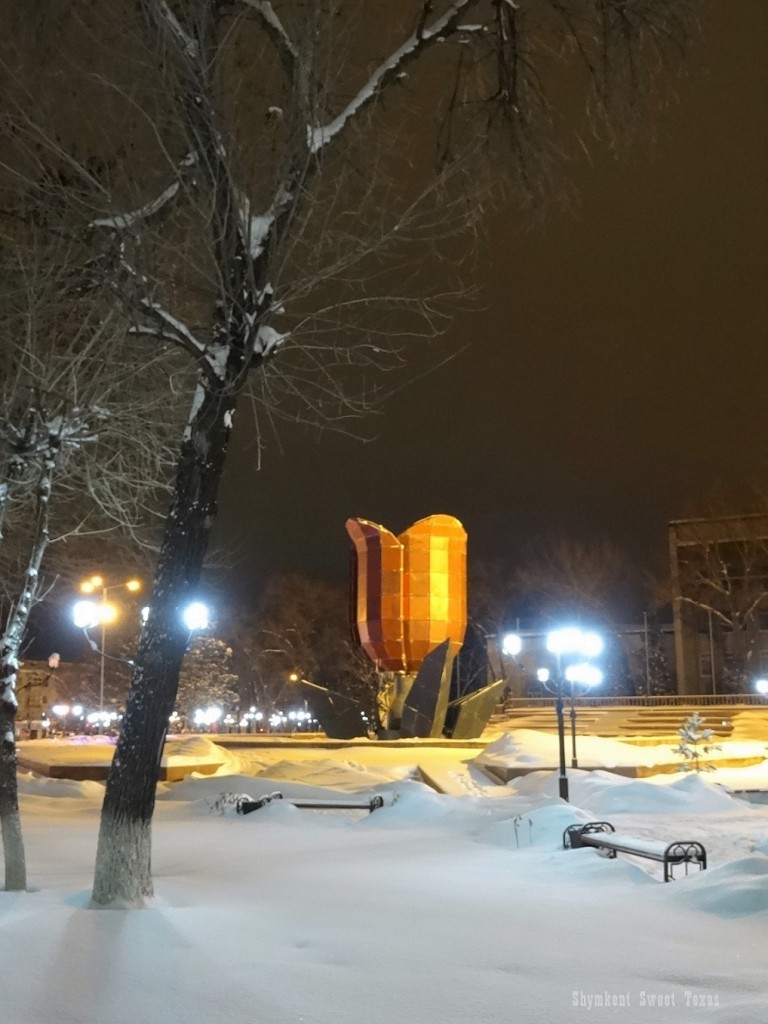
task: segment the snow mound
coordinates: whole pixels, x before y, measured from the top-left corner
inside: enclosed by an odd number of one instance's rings
[[[104,795],[104,784],[96,781],[80,781],[50,778],[32,773],[26,773],[18,775],[18,790],[20,794],[31,796],[39,796],[59,798],[76,798],[101,801]]]
[[[199,800],[214,798],[224,791],[249,793],[257,798],[270,792],[276,787],[269,787],[263,783],[256,783],[252,776],[237,774],[219,774],[207,776],[195,774],[182,781],[170,784],[157,794],[158,800],[193,802]]]
[[[224,753],[224,749],[218,746],[206,737],[199,735],[185,735],[181,736],[170,736],[166,739],[164,752],[166,756],[180,756],[203,759],[210,758],[217,758]]]
[[[615,813],[654,813],[699,812],[704,813],[734,810],[734,798],[721,786],[702,775],[692,774],[661,775],[646,779],[633,779],[600,770],[588,771],[568,769],[569,797],[576,806],[589,809],[593,819]],[[556,773],[549,771],[537,771],[511,781],[508,785],[516,796],[531,799],[556,799],[558,795],[558,778]]]
[[[551,767],[558,763],[558,735],[529,729],[519,729],[512,733],[506,733],[490,744],[474,759],[478,764],[509,768],[534,766]],[[670,748],[666,746],[659,748],[645,748],[641,754],[636,746],[612,739],[585,735],[579,738],[579,758],[585,765],[606,767],[634,765],[638,764],[651,765],[660,761],[667,762],[671,760]]]
[[[421,783],[408,782],[398,786],[396,797],[393,801],[369,816],[368,825],[388,827],[418,823],[419,827],[442,823],[462,828],[468,817],[473,817],[474,811],[471,804],[464,806],[458,805],[455,798],[438,793]]]
[[[369,767],[349,760],[314,759],[310,761],[296,762],[284,760],[275,763],[254,774],[258,778],[268,777],[272,781],[286,780],[299,781],[308,786],[328,788],[343,792],[355,792],[390,783],[400,779],[407,775],[407,769],[389,770]]]
[[[602,772],[595,772],[575,780],[571,796],[582,806],[599,815],[614,813],[655,813],[694,812],[707,813],[732,810],[734,806],[733,797],[721,787],[699,775],[658,776],[648,780],[627,779]]]
[[[562,848],[562,839],[565,829],[578,820],[578,815],[571,806],[558,802],[524,811],[495,820],[484,825],[478,833],[478,838],[484,842],[505,847],[511,850],[539,847]]]
[[[191,736],[172,736],[167,739],[164,747],[163,758],[166,764],[172,762],[176,765],[182,764],[186,761],[201,765],[217,765],[215,775],[227,775],[242,771],[241,761],[235,753],[216,744],[206,737],[198,735]]]
[[[768,912],[768,856],[762,853],[755,854],[688,877],[684,886],[675,884],[672,898],[686,907],[728,919]]]

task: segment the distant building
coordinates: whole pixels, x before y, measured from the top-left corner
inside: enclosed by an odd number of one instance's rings
[[[668,526],[675,640],[675,654],[678,691],[683,695],[750,692],[757,677],[768,673],[768,512],[673,521]]]
[[[16,692],[18,704],[17,715],[17,726],[23,734],[34,730],[31,723],[43,721],[49,708],[58,698],[58,681],[55,677],[59,667],[44,661],[25,660],[17,674]]]
[[[88,676],[90,667],[74,662],[65,663],[55,660],[53,655],[48,661],[24,659],[17,674],[16,694],[18,703],[17,718],[17,725],[21,732],[30,728],[29,723],[38,722],[45,718],[54,703],[81,699],[85,680]]]

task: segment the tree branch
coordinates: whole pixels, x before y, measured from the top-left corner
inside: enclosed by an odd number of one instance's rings
[[[288,80],[293,81],[296,65],[299,59],[297,50],[269,0],[240,0],[258,15],[259,20],[267,35],[277,51]]]
[[[179,193],[182,185],[189,176],[190,170],[198,166],[198,155],[194,152],[190,152],[180,161],[178,178],[155,197],[136,209],[93,220],[89,226],[93,228],[106,228],[114,230],[127,230],[149,221],[166,210]]]
[[[477,30],[477,26],[463,26],[462,21],[463,16],[478,5],[481,0],[457,0],[447,11],[428,26],[424,24],[430,4],[426,4],[417,30],[376,69],[354,98],[336,118],[323,126],[308,127],[308,146],[311,154],[317,154],[345,129],[350,121],[377,99],[383,89],[402,75],[405,67],[417,60],[431,47],[462,31]]]

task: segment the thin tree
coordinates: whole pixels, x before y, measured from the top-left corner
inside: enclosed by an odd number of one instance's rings
[[[0,637],[0,811],[6,890],[24,890],[27,882],[16,778],[15,718],[17,709],[16,682],[22,644],[33,607],[47,587],[44,563],[52,543],[85,532],[114,532],[116,525],[134,532],[161,485],[162,472],[157,461],[168,463],[168,453],[159,449],[164,431],[150,397],[152,390],[133,360],[122,361],[120,317],[85,298],[78,286],[81,269],[69,244],[42,244],[33,229],[24,230],[19,238],[6,234],[2,239],[4,273],[0,296],[0,491],[0,554],[7,611]],[[145,437],[138,459],[123,452],[126,436]],[[142,425],[146,416],[158,419],[148,439]],[[148,453],[155,455],[151,474]]]
[[[729,518],[700,519],[700,542],[688,544],[678,555],[676,580],[663,580],[658,586],[658,597],[663,600],[676,600],[689,611],[686,618],[697,617],[700,631],[708,634],[725,653],[723,680],[729,690],[737,692],[746,690],[756,670],[757,636],[761,617],[768,609],[768,539],[765,535],[765,515],[730,517],[741,528],[734,534],[729,534]],[[717,539],[717,526],[722,528],[722,539]],[[696,531],[695,520],[690,529]],[[717,666],[711,665],[714,674]]]
[[[254,642],[250,646],[254,652],[253,663],[258,678],[270,681],[269,704],[277,711],[295,699],[291,679],[297,675],[341,695],[357,700],[373,722],[379,680],[374,666],[353,638],[350,622],[349,594],[342,588],[293,573],[275,576],[268,581],[253,620]]]

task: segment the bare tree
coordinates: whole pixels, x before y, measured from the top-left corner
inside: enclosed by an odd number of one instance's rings
[[[681,522],[685,532],[685,543],[677,546],[674,554],[672,577],[659,583],[658,593],[661,600],[674,602],[678,619],[677,628],[693,635],[708,635],[709,659],[713,685],[716,684],[718,661],[723,688],[735,692],[748,690],[752,676],[764,667],[759,664],[758,643],[761,619],[768,609],[768,516],[764,512],[742,515],[715,515]]]
[[[168,452],[162,449],[162,420],[155,425],[149,439],[141,425],[145,418],[158,419],[145,378],[133,359],[123,360],[121,317],[82,296],[75,250],[60,240],[42,240],[30,224],[18,237],[7,233],[1,239],[4,275],[0,293],[0,496],[0,543],[7,607],[0,643],[0,808],[6,889],[26,889],[26,871],[16,784],[16,679],[22,644],[32,608],[46,588],[43,563],[53,542],[86,531],[113,532],[117,526],[132,533],[142,524],[162,485],[162,462],[169,463]],[[137,437],[140,443],[125,452],[126,437]]]
[[[350,622],[349,596],[343,588],[295,574],[273,576],[265,588],[254,620],[256,637],[253,664],[261,681],[270,680],[269,698],[271,706],[278,709],[293,700],[291,676],[298,675],[333,692],[358,700],[373,722],[377,703],[376,698],[379,681],[374,666],[353,638]]]
[[[551,618],[561,617],[565,614],[613,625],[619,621],[639,580],[634,583],[631,563],[625,553],[609,540],[581,541],[563,537],[555,537],[531,543],[532,553],[513,573],[513,588],[517,595],[517,604],[524,610]]]
[[[423,270],[427,243],[455,292],[453,266],[465,254],[455,237],[478,220],[493,180],[527,203],[548,189],[557,155],[591,131],[614,124],[618,97],[623,128],[632,120],[641,86],[671,48],[677,58],[687,5],[683,0],[411,0],[396,4],[271,0],[140,0],[137,9],[115,0],[108,21],[83,2],[58,29],[63,42],[72,23],[89,42],[91,66],[79,74],[89,126],[74,156],[57,143],[62,131],[35,132],[21,111],[17,125],[31,139],[23,156],[32,165],[53,153],[76,198],[86,182],[101,197],[103,209],[82,225],[94,247],[94,267],[127,302],[134,334],[184,351],[199,372],[159,559],[150,615],[141,639],[133,685],[104,802],[94,885],[95,903],[139,899],[151,893],[150,828],[162,747],[187,639],[179,612],[197,587],[238,400],[250,391],[259,412],[341,422],[369,408],[372,394],[348,386],[402,363],[405,340],[439,332],[446,312],[439,294],[425,299]],[[46,88],[40,71],[27,90],[36,97]],[[581,89],[586,113],[577,115],[571,98]],[[108,138],[106,110],[122,136]],[[567,132],[555,130],[561,113],[572,120]],[[102,127],[107,142],[93,142],[94,126]]]

